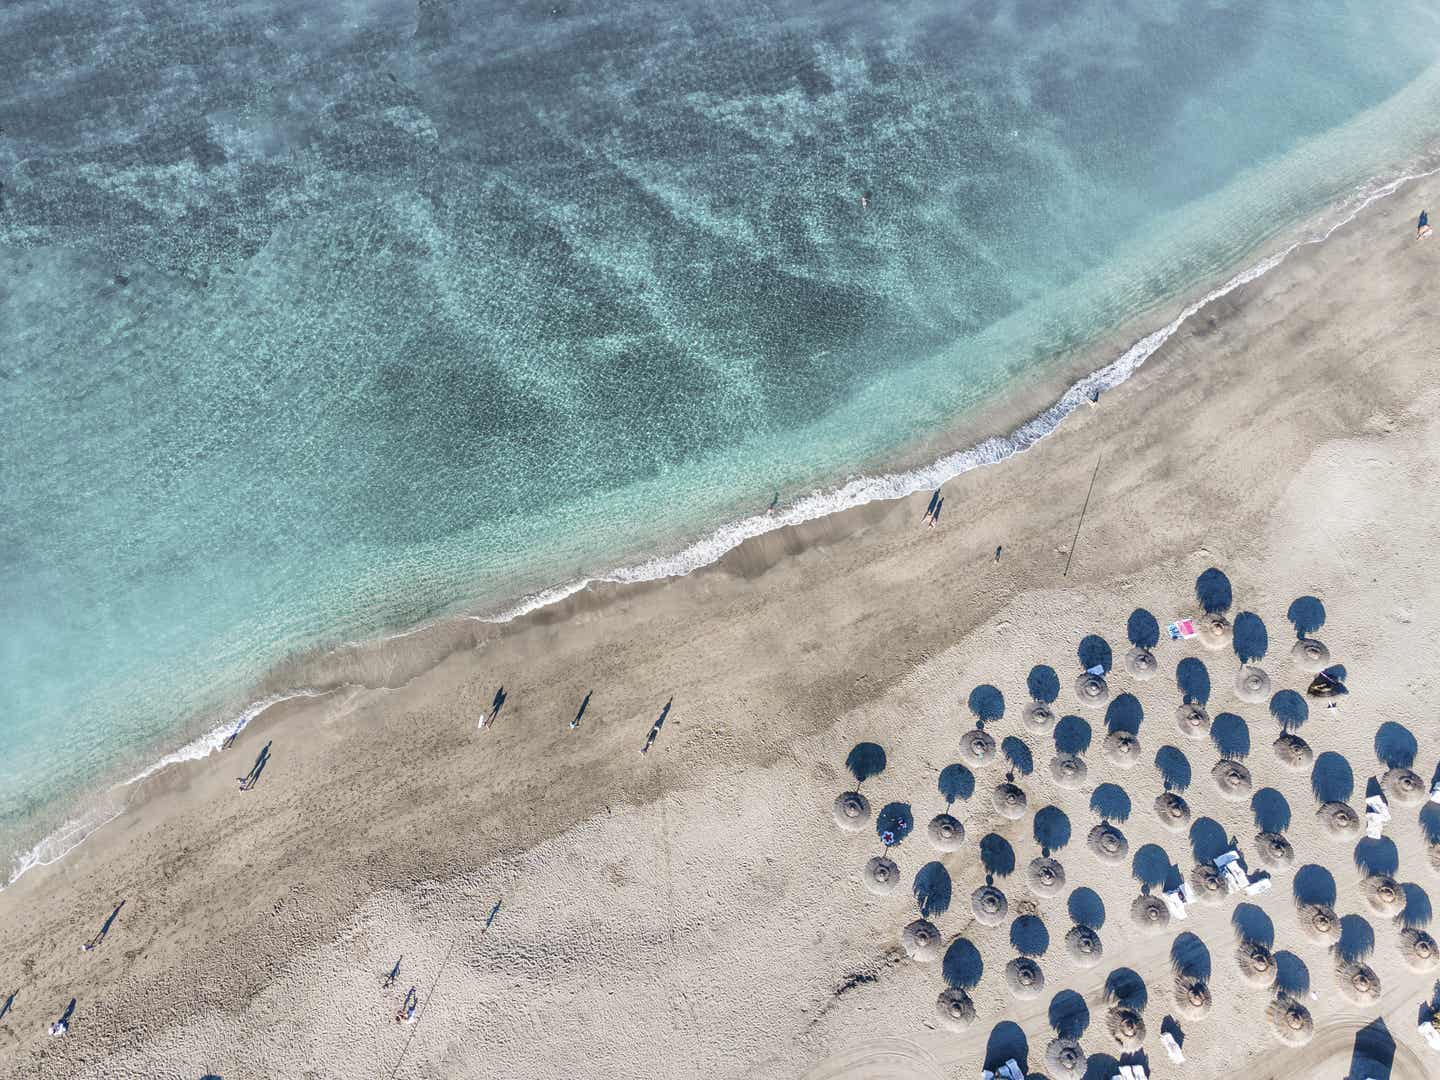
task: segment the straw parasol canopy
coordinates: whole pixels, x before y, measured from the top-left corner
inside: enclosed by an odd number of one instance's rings
[[[1027,798],[1025,792],[1015,784],[1007,781],[996,786],[992,794],[992,800],[996,810],[1001,816],[1010,820],[1017,820],[1024,816],[1027,805]]]
[[[1157,896],[1141,893],[1131,905],[1131,920],[1136,926],[1150,933],[1157,933],[1165,929],[1171,918],[1170,913],[1163,900]]]
[[[1154,810],[1161,824],[1172,831],[1184,831],[1190,822],[1191,813],[1186,800],[1175,792],[1163,792],[1154,799]]]
[[[965,838],[965,829],[961,822],[948,813],[941,813],[932,818],[927,827],[927,834],[932,845],[940,852],[953,852],[961,847]]]
[[[1070,1038],[1061,1037],[1053,1040],[1047,1046],[1045,1058],[1049,1071],[1058,1080],[1078,1080],[1084,1073],[1087,1066],[1087,1056],[1078,1041]]]
[[[1290,1045],[1299,1046],[1308,1043],[1313,1035],[1314,1025],[1309,1011],[1287,995],[1279,997],[1267,1007],[1267,1015],[1273,1032],[1280,1041]]]
[[[1099,963],[1103,957],[1103,945],[1097,932],[1089,926],[1075,925],[1067,933],[1065,939],[1066,951],[1079,967],[1086,968],[1092,967]]]
[[[1082,673],[1077,679],[1075,686],[1076,695],[1082,705],[1093,707],[1102,707],[1109,701],[1110,693],[1106,680],[1100,676],[1087,673]]]
[[[1394,878],[1384,874],[1373,874],[1365,877],[1361,883],[1362,891],[1371,908],[1379,914],[1391,916],[1396,915],[1404,909],[1406,902],[1404,890]]]
[[[972,893],[971,902],[972,910],[977,921],[986,926],[992,927],[1000,925],[1007,917],[1008,909],[1008,902],[1003,892],[995,886],[987,884],[978,888]]]
[[[1242,942],[1237,949],[1237,959],[1242,980],[1249,985],[1261,988],[1268,988],[1274,985],[1277,974],[1276,964],[1270,950],[1259,942],[1248,940]]]
[[[890,859],[882,855],[873,857],[867,861],[863,874],[863,879],[866,889],[874,895],[887,895],[895,889],[900,877],[898,866]]]
[[[1175,991],[1175,999],[1178,1012],[1190,1018],[1200,1018],[1209,1012],[1212,1002],[1211,994],[1207,983],[1201,978],[1191,975],[1181,975],[1176,978]]]
[[[1405,806],[1417,805],[1425,801],[1428,795],[1425,784],[1421,777],[1411,769],[1403,767],[1395,767],[1388,770],[1381,778],[1380,785],[1388,799],[1395,804]]]
[[[925,962],[933,960],[939,955],[941,948],[941,936],[937,926],[922,917],[913,921],[906,925],[901,934],[901,942],[907,954],[916,961]]]
[[[975,1008],[970,996],[963,990],[956,988],[947,988],[939,994],[936,1004],[937,1018],[942,1026],[952,1031],[963,1031],[971,1025],[975,1018]]]
[[[1007,983],[1013,995],[1019,999],[1027,999],[1037,997],[1043,990],[1045,983],[1043,972],[1036,961],[1027,957],[1016,957],[1007,964],[1005,971]]]
[[[1356,834],[1360,827],[1359,818],[1356,812],[1348,803],[1337,801],[1323,803],[1317,811],[1317,816],[1328,832],[1333,836],[1340,838],[1347,838]]]
[[[1102,862],[1117,864],[1124,862],[1128,852],[1128,841],[1120,830],[1108,823],[1099,823],[1091,829],[1087,838],[1087,846]]]
[[[1213,651],[1220,651],[1229,647],[1232,639],[1232,628],[1229,622],[1223,615],[1216,613],[1207,613],[1200,616],[1194,621],[1198,638],[1203,646]]]
[[[1224,899],[1226,895],[1225,883],[1219,871],[1212,864],[1202,863],[1196,865],[1189,875],[1190,884],[1197,900],[1218,902]]]
[[[1242,801],[1247,799],[1253,786],[1249,770],[1242,764],[1234,760],[1222,759],[1211,769],[1211,776],[1221,796],[1232,801]]]
[[[1414,971],[1423,973],[1433,971],[1440,962],[1440,948],[1433,937],[1423,930],[1406,927],[1399,934],[1402,953],[1407,966]]]
[[[1294,858],[1293,847],[1285,836],[1277,832],[1259,832],[1255,838],[1257,857],[1261,864],[1272,869],[1280,869],[1292,865]]]
[[[1317,673],[1326,667],[1330,660],[1330,652],[1324,644],[1317,640],[1301,638],[1293,645],[1290,652],[1292,662],[1303,671],[1310,673]]]
[[[1125,654],[1123,662],[1127,671],[1136,681],[1143,682],[1148,681],[1155,677],[1158,672],[1158,663],[1153,653],[1149,649],[1138,646],[1131,649]]]
[[[1111,1036],[1119,1046],[1123,1053],[1130,1053],[1139,1050],[1144,1041],[1146,1029],[1143,1019],[1139,1012],[1127,1006],[1115,1006],[1108,1011],[1106,1026]]]
[[[1054,897],[1063,890],[1066,878],[1063,867],[1059,861],[1050,857],[1043,856],[1032,860],[1027,870],[1026,883],[1029,890],[1035,895],[1043,898]]]
[[[1341,934],[1340,920],[1333,908],[1326,904],[1314,903],[1306,903],[1298,906],[1297,912],[1302,930],[1310,940],[1326,945],[1332,945],[1338,942]]]
[[[1234,685],[1237,696],[1246,703],[1259,704],[1269,699],[1271,691],[1271,681],[1267,673],[1260,667],[1253,665],[1242,665],[1236,677]]]
[[[1280,735],[1271,746],[1283,766],[1298,770],[1308,768],[1313,760],[1313,752],[1307,742],[1299,736],[1287,732]]]
[[[1077,789],[1083,785],[1088,775],[1088,767],[1083,759],[1076,755],[1058,755],[1051,760],[1050,769],[1052,775],[1058,787],[1071,790]]]
[[[1175,714],[1177,729],[1187,738],[1198,741],[1208,739],[1211,723],[1211,719],[1205,709],[1197,704],[1187,702],[1178,707]]]
[[[1338,965],[1336,970],[1342,994],[1354,1003],[1366,1006],[1373,1004],[1379,1000],[1381,989],[1380,981],[1373,969],[1363,963],[1353,962],[1346,962]]]
[[[982,729],[976,728],[967,732],[961,737],[960,746],[961,756],[971,765],[985,765],[994,759],[996,752],[995,739]]]
[[[1056,719],[1054,712],[1047,704],[1037,701],[1032,701],[1024,706],[1021,711],[1021,719],[1024,726],[1037,733],[1048,733],[1053,729]]]
[[[1103,751],[1107,760],[1118,767],[1128,769],[1139,763],[1141,756],[1141,749],[1139,737],[1126,731],[1116,730],[1106,736],[1103,745]]]
[[[867,798],[859,792],[849,791],[838,795],[833,806],[833,814],[835,822],[844,832],[859,832],[866,828],[871,818],[871,807]]]

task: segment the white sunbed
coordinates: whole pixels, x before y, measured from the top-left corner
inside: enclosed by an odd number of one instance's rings
[[[1366,798],[1366,834],[1369,839],[1378,839],[1382,836],[1384,825],[1390,821],[1391,814],[1388,808],[1388,804],[1383,795],[1376,795]]]
[[[1432,786],[1430,794],[1430,801],[1434,803],[1440,803],[1440,779],[1437,779]]]
[[[1222,874],[1225,879],[1228,893],[1247,889],[1250,883],[1248,878],[1240,864],[1238,851],[1230,850],[1213,860],[1215,866]]]
[[[1162,899],[1173,918],[1179,920],[1187,919],[1185,900],[1181,889],[1161,893]]]
[[[1111,1080],[1148,1080],[1148,1078],[1143,1065],[1123,1065],[1119,1067],[1119,1071]]]
[[[1432,1049],[1440,1050],[1440,1030],[1437,1030],[1433,1021],[1426,1021],[1418,1025],[1418,1032],[1422,1036]]]
[[[1025,1080],[1025,1076],[1018,1063],[1015,1059],[1009,1059],[995,1071],[983,1070],[981,1076],[981,1080]]]
[[[1261,895],[1269,891],[1273,885],[1272,879],[1267,876],[1249,882],[1245,888],[1247,895],[1254,896]]]
[[[1173,1064],[1183,1064],[1185,1059],[1179,1044],[1171,1033],[1167,1031],[1161,1033],[1160,1040]]]

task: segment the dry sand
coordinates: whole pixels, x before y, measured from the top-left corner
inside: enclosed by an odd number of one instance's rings
[[[1302,737],[1349,763],[1359,809],[1383,721],[1404,726],[1420,741],[1414,768],[1428,782],[1436,764],[1435,689],[1440,371],[1431,312],[1440,241],[1413,242],[1413,217],[1440,187],[1427,180],[1374,207],[1329,240],[1199,314],[1131,381],[1026,454],[948,484],[943,528],[922,530],[923,495],[770,535],[683,581],[592,591],[503,628],[457,623],[355,659],[369,684],[271,710],[228,753],[155,775],[137,806],[66,859],[0,894],[0,993],[19,992],[0,1026],[0,1073],[29,1077],[757,1077],[967,1077],[1002,1047],[1027,1043],[1031,1072],[1043,1072],[1056,994],[1084,998],[1086,1052],[1118,1054],[1106,1031],[1106,986],[1144,986],[1145,1047],[1154,1076],[1345,1077],[1358,1028],[1382,1018],[1398,1044],[1390,1077],[1405,1080],[1440,1070],[1414,1029],[1434,979],[1403,964],[1398,926],[1365,902],[1355,843],[1321,830],[1309,772],[1280,768],[1269,709],[1237,699],[1234,654],[1166,640],[1156,647],[1159,677],[1140,684],[1121,665],[1130,612],[1145,607],[1162,622],[1195,609],[1195,577],[1215,565],[1233,582],[1234,608],[1264,619],[1273,689],[1304,689],[1285,612],[1296,596],[1321,596],[1329,617],[1318,635],[1347,669],[1351,695],[1337,711],[1312,710]],[[1186,656],[1204,661],[1212,685],[1208,713],[1242,719],[1255,789],[1273,788],[1288,806],[1295,859],[1263,897],[1201,906],[1151,936],[1130,923],[1137,867],[1194,866],[1189,833],[1166,831],[1153,813],[1161,746],[1183,750],[1193,777],[1184,795],[1201,830],[1233,835],[1258,870],[1250,802],[1222,799],[1209,775],[1220,751],[1177,731],[1175,665]],[[967,835],[957,852],[933,851],[924,825],[945,807],[936,779],[973,723],[966,699],[982,683],[1004,693],[996,740],[1021,739],[1034,759],[1022,820],[1002,820],[989,796],[1008,768],[1004,757],[975,770],[975,793],[952,806]],[[867,892],[859,874],[879,846],[874,831],[841,832],[831,817],[851,747],[864,740],[884,746],[888,767],[861,786],[874,808],[907,801],[918,827],[894,852],[901,883],[886,897]],[[1293,888],[1328,876],[1350,940],[1374,933],[1368,957],[1384,992],[1371,1007],[1342,998],[1330,952],[1300,931]],[[1140,763],[1124,770],[1102,754],[1106,712],[1076,703],[1077,647],[1085,634],[1101,634],[1114,650],[1111,695],[1134,694],[1143,708]],[[1235,913],[1251,933],[1272,937],[1285,981],[1308,981],[1314,1041],[1288,1049],[1265,1026],[1272,992],[1244,985],[1235,958]],[[1051,780],[1052,737],[1021,724],[1028,671],[1051,664],[1062,683],[1056,716],[1079,713],[1093,729],[1085,784],[1065,791]],[[979,972],[973,1025],[960,1035],[939,1024],[943,964],[905,959],[899,933],[916,916],[915,873],[934,860],[931,916],[951,953],[951,975]],[[1210,954],[1213,1007],[1205,1019],[1180,1019],[1188,1065],[1170,1066],[1158,1038],[1173,1003],[1172,944],[1192,933]],[[1426,893],[1436,884],[1416,808],[1395,806],[1386,844],[1360,851]],[[1131,799],[1126,863],[1107,867],[1085,847],[1099,785],[1119,785]],[[1013,849],[1007,922],[987,929],[969,911],[995,833]],[[1085,969],[1067,954],[1068,904],[1083,887],[1103,902],[1102,962]],[[1025,889],[1038,811],[1046,811],[1067,881],[1057,897]],[[1005,984],[1014,921],[1032,911],[1014,932],[1044,971],[1043,993],[1017,1001]],[[273,756],[257,788],[241,795],[234,782],[268,739]],[[1061,576],[1087,484],[1104,454],[1069,576]],[[99,950],[79,950],[120,897],[128,903]],[[412,983],[423,1001],[413,1028],[392,1019]],[[51,1040],[45,1028],[76,997],[70,1034]],[[475,723],[502,684],[507,699],[490,731]],[[662,707],[674,702],[650,754],[637,753]],[[566,725],[593,690],[581,729]],[[378,984],[402,956],[397,986]]]

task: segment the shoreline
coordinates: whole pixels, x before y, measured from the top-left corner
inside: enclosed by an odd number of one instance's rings
[[[255,696],[236,714],[217,722],[126,778],[89,789],[101,807],[72,817],[24,851],[14,851],[2,893],[33,869],[57,863],[129,810],[135,787],[161,770],[203,760],[219,751],[227,735],[238,734],[273,706],[355,688],[400,687],[458,649],[480,647],[487,627],[502,626],[528,616],[562,618],[568,600],[611,587],[632,587],[684,577],[723,564],[732,553],[771,534],[831,519],[830,536],[848,536],[847,519],[864,520],[866,506],[887,504],[939,487],[983,466],[998,464],[1024,452],[1055,432],[1094,390],[1103,396],[1124,383],[1191,319],[1230,294],[1281,266],[1298,250],[1325,242],[1372,206],[1439,172],[1440,165],[1374,181],[1284,231],[1288,237],[1277,250],[1260,256],[1262,239],[1219,284],[1196,286],[1150,308],[1078,350],[1073,360],[1056,359],[1053,381],[1067,386],[1058,396],[1050,397],[1048,377],[987,405],[958,426],[921,440],[916,449],[948,444],[960,433],[999,428],[1005,432],[942,452],[927,462],[900,469],[860,474],[841,485],[801,496],[775,513],[738,518],[669,553],[554,586],[501,605],[498,614],[462,613],[442,617],[376,638],[315,647],[280,663],[256,684]],[[419,644],[431,638],[447,638],[408,662],[374,663],[374,657],[406,638]],[[1162,326],[1144,333],[1100,368],[1087,366],[1177,303],[1180,311]],[[465,623],[481,624],[477,634],[463,633]],[[1036,413],[1030,411],[1036,399],[1050,403]],[[1417,162],[1433,158],[1433,151],[1416,155]],[[307,673],[329,676],[300,682]],[[1321,223],[1324,231],[1311,235],[1310,226]],[[80,798],[56,799],[74,806]]]

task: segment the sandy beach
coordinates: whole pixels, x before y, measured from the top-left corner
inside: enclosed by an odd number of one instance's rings
[[[58,864],[31,872],[0,896],[0,1003],[0,1073],[21,1077],[390,1077],[968,1078],[1010,1056],[1056,1080],[1045,1049],[1061,1033],[1078,1037],[1093,1076],[1108,1080],[1123,1050],[1106,1028],[1111,1006],[1133,1006],[1144,1020],[1143,1057],[1155,1077],[1385,1077],[1351,1072],[1358,1032],[1389,1050],[1391,1080],[1434,1075],[1440,1060],[1415,1031],[1436,976],[1404,962],[1401,931],[1429,923],[1435,877],[1420,806],[1393,802],[1382,842],[1333,835],[1315,815],[1320,802],[1342,800],[1363,814],[1367,784],[1405,756],[1428,788],[1440,754],[1429,709],[1435,698],[1440,370],[1431,311],[1440,240],[1414,241],[1414,216],[1440,194],[1434,178],[1412,185],[1194,317],[1128,382],[1026,453],[948,484],[939,529],[921,527],[927,496],[857,510],[757,539],[690,577],[638,586],[599,586],[504,626],[462,620],[333,659],[334,693],[270,709],[227,751],[150,777],[131,809]],[[1264,870],[1255,836],[1279,830],[1294,850],[1266,893],[1192,904],[1185,921],[1150,929],[1132,923],[1132,905],[1234,837],[1252,875]],[[1291,769],[1277,755],[1270,693],[1305,690],[1312,676],[1292,659],[1291,602],[1308,595],[1324,603],[1323,641],[1350,691],[1335,711],[1313,703],[1298,729],[1316,762]],[[1226,615],[1254,643],[1259,617],[1270,695],[1242,701],[1235,650],[1167,639],[1163,626],[1201,611],[1195,582],[1212,567],[1230,583]],[[898,802],[911,832],[891,850],[900,881],[886,896],[867,891],[861,873],[882,848],[875,829],[837,830],[831,805],[857,782],[846,761],[861,742],[884,748],[885,768],[858,785],[874,812]],[[1339,951],[1370,966],[1380,983],[1373,1002],[1343,992],[1336,948],[1302,929],[1299,900],[1328,904],[1343,921]],[[997,759],[968,767],[974,789],[948,803],[939,786],[980,712]],[[1076,697],[1082,641],[1104,639],[1110,710]],[[1138,609],[1159,622],[1155,678],[1140,682],[1123,664]],[[1310,1012],[1315,1032],[1303,1047],[1272,1036],[1266,1010],[1282,990]],[[1025,723],[1029,675],[1043,664],[1057,677],[1056,732]],[[908,958],[900,934],[925,905],[941,939],[932,962]],[[1241,938],[1271,950],[1281,990],[1241,977]],[[1191,739],[1177,727],[1179,662],[1187,690],[1216,726]],[[948,986],[969,995],[975,1019],[960,1033],[942,1024],[936,999]],[[1007,918],[987,927],[970,907],[987,874],[1008,899]],[[1086,844],[1103,815],[1129,843],[1122,861],[1104,862]],[[938,852],[925,825],[948,806],[966,834],[955,851]],[[1088,765],[1078,787],[1055,782],[1058,730]],[[1194,1018],[1176,1004],[1176,978],[1206,980],[1213,1004]],[[1023,953],[1040,965],[1044,989],[1017,996],[1005,968]],[[1026,887],[1041,841],[1063,868],[1063,888]],[[1088,967],[1066,948],[1078,919],[1097,931],[1104,956]],[[1403,884],[1403,906],[1377,908],[1364,891],[1367,872]],[[1152,807],[1167,784],[1189,804],[1190,825],[1167,826]],[[1010,773],[1027,800],[1018,820],[999,814],[991,795]],[[1212,775],[1222,756],[1247,768],[1252,791],[1222,791]],[[1139,751],[1128,765],[1105,742],[1138,722]],[[1172,1065],[1158,1039],[1178,1021],[1186,1065]],[[270,758],[252,791],[236,785],[267,744]],[[394,1020],[411,985],[420,999],[414,1025]],[[81,951],[121,899],[126,904],[97,948]],[[75,998],[65,1037],[46,1033]]]

